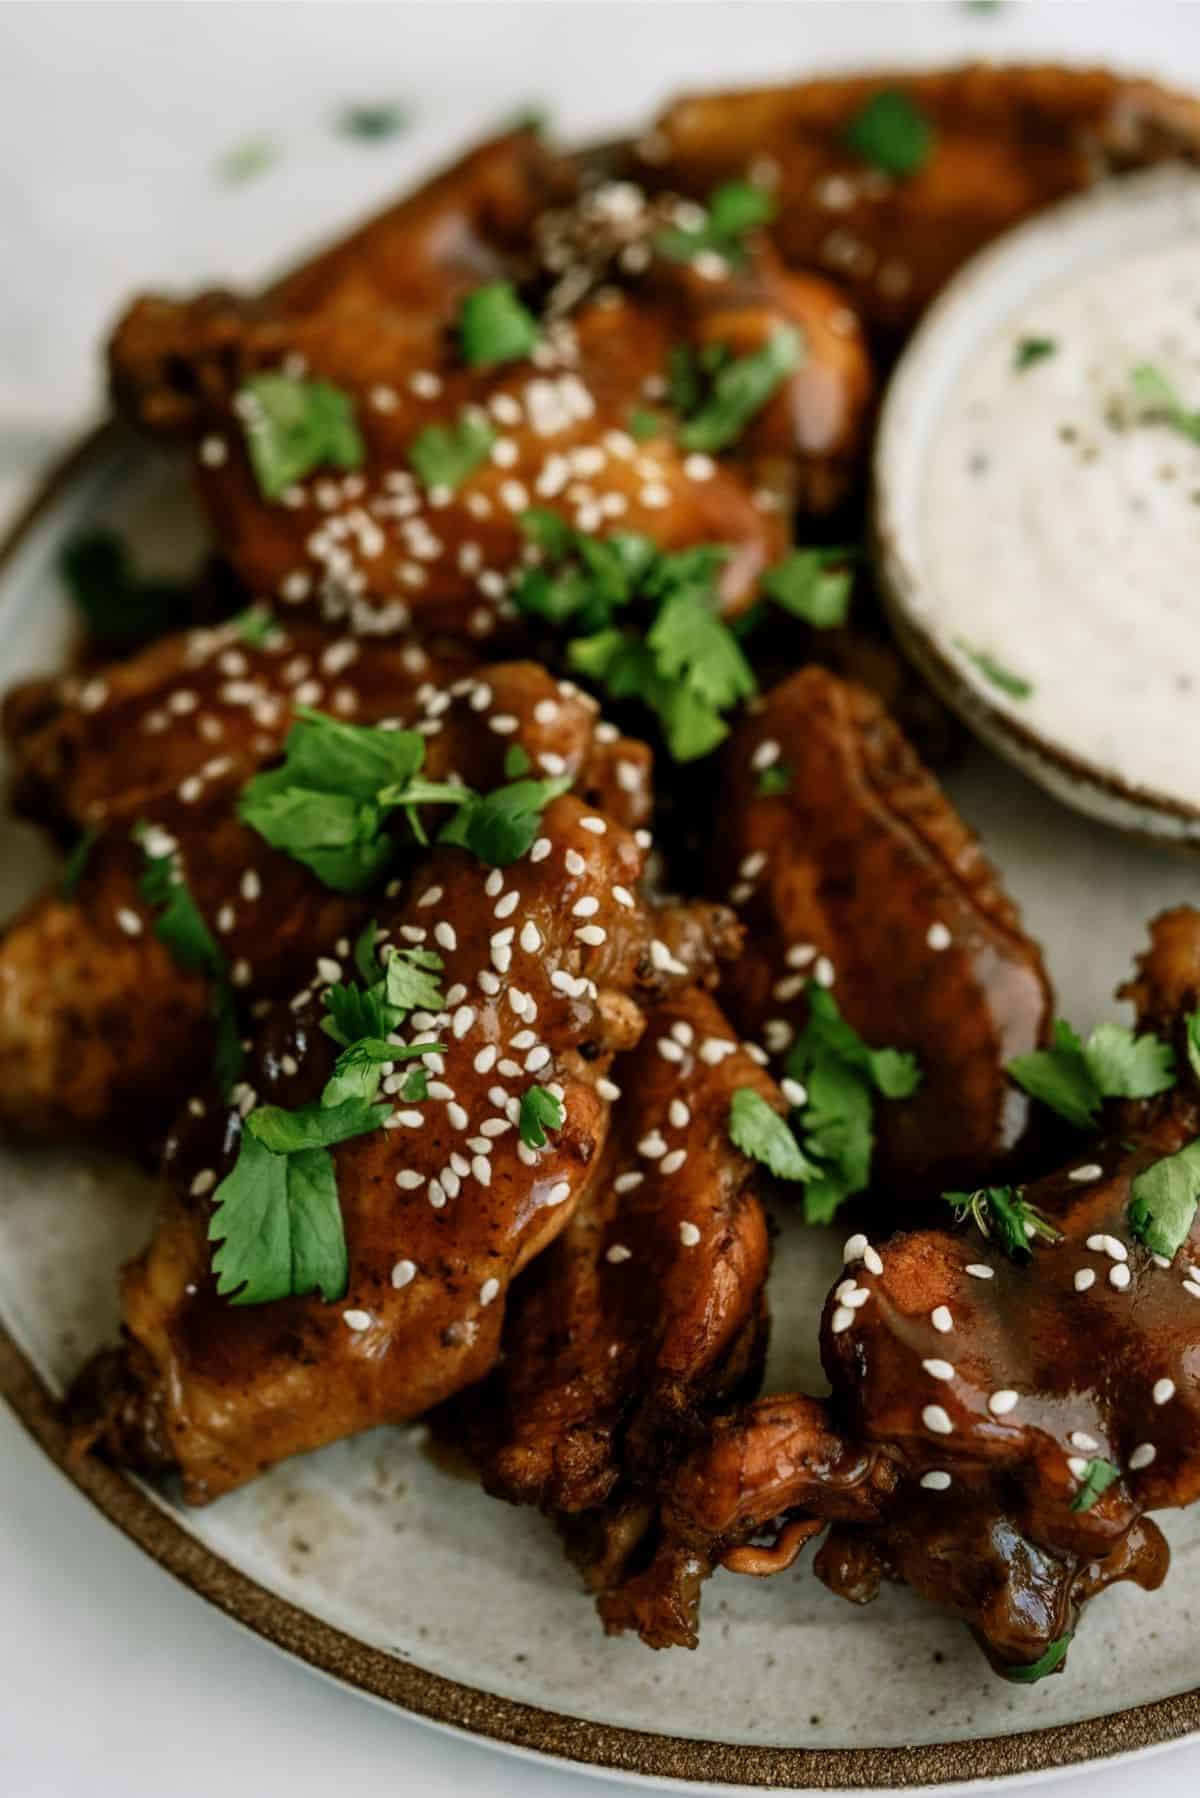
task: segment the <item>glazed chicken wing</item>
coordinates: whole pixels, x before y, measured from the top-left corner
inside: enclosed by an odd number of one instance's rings
[[[11,713],[19,793],[26,809],[65,828],[101,830],[73,895],[39,899],[10,925],[0,948],[0,1115],[8,1127],[31,1136],[110,1126],[127,1140],[157,1141],[179,1102],[212,1063],[216,1030],[211,982],[178,962],[154,933],[155,912],[142,893],[144,826],[161,854],[169,854],[221,950],[241,1010],[298,987],[330,945],[357,932],[370,914],[369,899],[334,892],[238,818],[237,799],[247,775],[280,751],[297,704],[323,705],[362,724],[389,719],[420,730],[427,739],[425,770],[433,781],[457,777],[470,786],[496,785],[503,745],[522,750],[537,773],[572,774],[579,794],[631,829],[643,827],[650,813],[650,751],[599,720],[596,702],[529,663],[497,664],[483,677],[453,676],[462,659],[449,659],[445,684],[432,679],[440,667],[415,645],[379,644],[360,657],[355,643],[306,628],[285,632],[271,652],[234,645],[228,630],[168,640],[82,684],[72,676]]]
[[[975,839],[873,695],[817,667],[808,667],[773,690],[759,710],[744,720],[725,752],[723,784],[716,810],[715,861],[723,888],[747,925],[746,950],[724,985],[723,1001],[741,1029],[784,1057],[805,1017],[809,979],[830,988],[845,1018],[868,1042],[914,1052],[922,1077],[915,1096],[877,1106],[877,1180],[884,1188],[923,1179],[979,1178],[1015,1144],[1026,1122],[1028,1103],[1005,1077],[1005,1063],[1041,1043],[1049,1025],[1050,993],[1038,948],[1022,931],[1018,914]]]
[[[828,1402],[801,1396],[773,1397],[722,1421],[677,1473],[666,1507],[665,1540],[672,1552],[758,1574],[788,1565],[805,1540],[832,1524],[815,1569],[832,1588],[859,1604],[873,1598],[884,1578],[900,1579],[969,1622],[999,1670],[1024,1680],[1060,1666],[1086,1599],[1120,1579],[1156,1587],[1166,1574],[1166,1543],[1146,1512],[1200,1498],[1200,1389],[1196,1374],[1199,1223],[1195,1214],[1173,1257],[1155,1252],[1135,1230],[1134,1183],[1149,1169],[1193,1146],[1200,1126],[1200,1093],[1185,1070],[1169,1095],[1124,1105],[1121,1134],[1087,1145],[1065,1167],[1018,1192],[1021,1220],[1039,1220],[1026,1252],[1013,1260],[986,1208],[980,1225],[903,1233],[876,1247],[859,1233],[846,1244],[846,1273],[824,1308],[821,1352],[834,1393]],[[1200,912],[1180,910],[1158,920],[1135,987],[1143,1023],[1182,1029],[1198,995]],[[656,1617],[628,1610],[616,1621],[643,1629],[651,1641],[675,1640]],[[751,1539],[764,1528],[777,1536],[775,1547],[754,1547]]]
[[[256,1043],[236,1109],[190,1106],[166,1150],[172,1194],[155,1240],[123,1278],[122,1307],[127,1347],[91,1371],[79,1402],[92,1415],[81,1431],[119,1458],[179,1468],[189,1501],[205,1502],[289,1455],[379,1424],[412,1418],[485,1374],[497,1354],[509,1280],[564,1226],[601,1167],[613,1093],[607,1077],[613,1054],[636,1041],[644,1026],[643,1002],[712,972],[713,955],[736,947],[727,914],[705,906],[652,912],[636,894],[645,852],[617,821],[568,796],[550,802],[533,848],[513,866],[490,871],[465,849],[438,848],[408,882],[404,899],[381,908],[381,941],[436,950],[443,1009],[413,1012],[404,1030],[425,1044],[426,1096],[405,1096],[405,1062],[384,1083],[393,1107],[382,1127],[332,1149],[350,1262],[346,1292],[335,1304],[308,1296],[243,1307],[218,1294],[210,1266],[214,1192],[231,1166],[245,1115],[264,1102],[291,1108],[317,1099],[330,1077],[337,1049],[320,1027],[323,989],[347,964],[321,965],[310,987],[270,1014]],[[564,1118],[539,1149],[528,1142],[520,1106],[534,1084],[559,1096]]]
[[[680,99],[642,140],[636,165],[640,178],[700,197],[721,182],[750,173],[769,184],[780,206],[771,231],[786,260],[802,268],[825,270],[843,284],[870,327],[891,343],[908,332],[928,303],[969,255],[1035,211],[1087,187],[1106,174],[1178,156],[1194,159],[1200,149],[1200,106],[1190,97],[1103,70],[975,66],[946,71],[825,77],[785,86]],[[846,136],[879,94],[906,96],[931,131],[930,152],[911,174],[893,174],[854,151]]]

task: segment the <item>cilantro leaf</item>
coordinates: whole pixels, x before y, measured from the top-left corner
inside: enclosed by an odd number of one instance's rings
[[[415,808],[419,803],[465,804],[471,798],[467,789],[418,779],[425,752],[425,740],[419,733],[351,725],[301,707],[286,741],[282,764],[253,777],[243,789],[238,802],[238,815],[271,845],[306,865],[324,884],[347,894],[363,891],[390,866],[398,846],[386,820],[388,812],[402,807],[419,842],[426,840]]]
[[[1022,372],[1038,362],[1054,355],[1059,347],[1056,340],[1043,337],[1028,336],[1019,339],[1014,348],[1013,365],[1016,372]]]
[[[1008,1066],[1009,1075],[1029,1094],[1052,1108],[1078,1128],[1087,1129],[1096,1122],[1104,1099],[1146,1097],[1168,1089],[1175,1080],[1175,1059],[1170,1044],[1149,1034],[1137,1036],[1125,1026],[1107,1024],[1096,1027],[1085,1046],[1066,1020],[1055,1021],[1052,1047],[1016,1058]]]
[[[260,491],[267,500],[277,500],[287,488],[321,466],[353,471],[364,464],[365,448],[348,394],[327,381],[301,379],[278,371],[252,375],[240,391],[241,415],[249,459]]]
[[[277,143],[266,135],[246,139],[227,150],[216,162],[216,173],[221,180],[230,184],[237,184],[255,178],[263,173],[277,161],[280,152]]]
[[[440,488],[455,490],[486,462],[496,441],[497,433],[485,414],[477,408],[464,408],[455,424],[450,426],[430,425],[418,433],[409,444],[407,454],[410,465],[427,489]]]
[[[956,640],[956,646],[990,683],[1011,696],[1020,699],[1028,698],[1034,691],[1033,685],[1025,678],[1008,669],[987,651],[974,647],[961,638]]]
[[[1200,1199],[1200,1138],[1174,1154],[1162,1158],[1133,1178],[1128,1216],[1132,1231],[1153,1253],[1171,1260],[1189,1237]]]
[[[323,1031],[346,1048],[360,1040],[382,1038],[397,1027],[402,1017],[402,1007],[390,1005],[386,997],[385,983],[381,979],[365,990],[354,983],[339,982],[325,988],[323,995],[329,1014],[320,1021]]]
[[[884,89],[872,95],[847,126],[844,135],[846,144],[866,162],[892,176],[903,178],[916,174],[927,162],[934,147],[934,133],[931,123],[907,94],[900,90]]]
[[[1084,1477],[1071,1503],[1070,1509],[1075,1512],[1088,1512],[1103,1494],[1120,1476],[1120,1469],[1108,1460],[1100,1458],[1094,1458],[1088,1461]]]
[[[761,584],[764,593],[791,614],[818,629],[837,628],[846,623],[853,580],[852,573],[843,565],[854,551],[825,548],[794,551],[768,571]]]
[[[719,711],[756,692],[755,677],[735,637],[693,585],[671,591],[645,639],[655,659],[657,672],[669,682],[680,682],[690,694]]]
[[[445,1003],[437,976],[443,968],[442,957],[435,951],[418,947],[395,949],[388,959],[385,971],[387,1004],[403,1011],[416,1010],[439,1012]]]
[[[523,779],[498,788],[485,795],[473,795],[440,834],[439,840],[468,848],[482,861],[493,867],[506,866],[523,856],[531,846],[539,832],[543,810],[550,801],[568,791],[575,780],[572,773],[541,780]]]
[[[529,356],[537,343],[539,334],[537,321],[519,299],[511,283],[502,279],[477,288],[463,299],[459,319],[459,334],[462,357],[468,367],[479,368],[522,360]]]
[[[243,1057],[235,1005],[226,960],[186,884],[177,852],[153,856],[146,847],[146,826],[140,823],[132,833],[143,849],[143,867],[139,882],[139,895],[156,914],[152,929],[180,965],[207,978],[212,984],[212,1007],[217,1029],[214,1070],[220,1090],[226,1094],[239,1075]]]
[[[763,796],[778,796],[790,791],[792,777],[791,771],[785,764],[777,763],[760,771],[756,781],[756,792]]]
[[[628,422],[629,433],[637,443],[642,444],[666,433],[667,422],[664,416],[650,408],[636,407],[630,414]]]
[[[806,989],[808,1011],[805,1025],[792,1047],[786,1063],[787,1074],[806,1088],[806,1100],[794,1113],[804,1155],[815,1164],[815,1176],[806,1182],[804,1201],[808,1222],[829,1222],[845,1199],[865,1189],[869,1183],[874,1142],[873,1119],[873,1090],[890,1099],[909,1097],[919,1087],[921,1073],[914,1055],[891,1048],[871,1048],[844,1018],[831,992],[810,980]]]
[[[669,227],[658,233],[654,241],[654,249],[671,260],[689,261],[702,250],[719,254],[735,266],[745,262],[746,254],[743,240],[747,234],[763,227],[775,216],[777,205],[771,194],[761,186],[742,181],[730,181],[717,187],[709,196],[702,221],[695,226]]]
[[[560,1130],[566,1116],[562,1100],[541,1085],[532,1085],[521,1096],[518,1128],[521,1142],[532,1148],[544,1147],[547,1141],[546,1130]]]
[[[377,1098],[383,1065],[440,1051],[442,1045],[430,1043],[397,1045],[380,1038],[363,1037],[348,1046],[337,1059],[333,1073],[323,1089],[321,1103],[323,1107],[335,1107],[348,1099],[370,1102]]]
[[[318,1148],[287,1155],[273,1153],[255,1134],[243,1131],[235,1166],[217,1188],[207,1236],[216,1245],[212,1260],[218,1293],[237,1305],[253,1305],[317,1291],[329,1302],[341,1297],[347,1286],[348,1262],[334,1167],[327,1150]]]
[[[1042,1212],[1025,1200],[1022,1188],[998,1187],[966,1192],[942,1192],[941,1199],[955,1208],[959,1222],[969,1216],[986,1239],[995,1237],[1011,1259],[1020,1263],[1027,1262],[1031,1254],[1031,1242],[1038,1239],[1051,1243],[1062,1241],[1062,1234]]]
[[[780,385],[802,364],[805,349],[799,332],[791,326],[778,327],[760,349],[729,360],[716,370],[699,404],[689,407],[686,419],[679,432],[679,442],[686,451],[713,453],[729,447],[770,399]]]
[[[1025,1666],[1005,1666],[999,1669],[1003,1677],[1013,1683],[1032,1684],[1057,1671],[1065,1660],[1075,1632],[1069,1632],[1052,1643],[1038,1660]]]
[[[1131,377],[1136,397],[1146,410],[1151,420],[1163,422],[1195,443],[1200,441],[1200,411],[1190,411],[1183,406],[1176,391],[1161,370],[1151,364],[1143,364],[1133,369]]]
[[[401,1096],[409,1103],[424,1102],[428,1097],[428,1074],[424,1067],[418,1067],[410,1071],[401,1090]]]
[[[59,569],[73,601],[92,634],[114,650],[131,648],[178,627],[187,620],[190,587],[186,582],[138,576],[122,543],[111,531],[96,528],[71,540],[61,554]]]
[[[408,128],[411,118],[409,110],[398,102],[377,102],[348,105],[336,116],[335,125],[339,135],[367,142],[379,141],[398,135]]]
[[[754,1088],[744,1087],[736,1090],[731,1099],[728,1118],[728,1132],[733,1143],[747,1155],[764,1165],[780,1179],[803,1180],[817,1177],[817,1171],[802,1152],[788,1124]]]
[[[503,766],[506,779],[513,780],[528,773],[532,765],[529,754],[521,744],[513,743],[505,753]]]
[[[300,1150],[328,1147],[373,1130],[379,1126],[390,1109],[387,1105],[376,1106],[356,1097],[331,1105],[315,1102],[290,1110],[271,1105],[259,1106],[248,1114],[244,1128],[274,1153],[284,1155]]]
[[[1200,1079],[1200,1008],[1188,1014],[1185,1023],[1185,1031],[1186,1049],[1189,1065],[1195,1078]]]
[[[94,846],[100,834],[96,827],[87,827],[78,837],[65,862],[60,881],[60,896],[66,900],[75,896],[86,869]]]
[[[253,647],[261,647],[270,642],[280,629],[278,621],[262,604],[252,604],[234,617],[231,621],[242,641]]]

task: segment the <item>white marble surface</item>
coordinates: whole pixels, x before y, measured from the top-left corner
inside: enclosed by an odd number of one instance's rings
[[[379,201],[414,168],[448,153],[469,131],[533,102],[550,102],[563,129],[576,137],[622,128],[673,86],[867,62],[1042,54],[1117,61],[1200,85],[1200,9],[1193,5],[1013,4],[983,14],[946,0],[918,4],[686,5],[456,6],[48,4],[0,7],[0,222],[5,250],[0,302],[0,515],[98,402],[95,344],[114,308],[135,285],[257,278],[346,217]],[[231,1798],[277,1792],[312,1798],[331,1789],[490,1794],[514,1789],[563,1798],[597,1789],[570,1773],[530,1766],[403,1721],[312,1678],[195,1600],[139,1555],[50,1469],[7,1413],[0,1410],[0,1789],[46,1798],[209,1798],[215,1775]],[[1152,1781],[1163,1798],[1183,1798],[1200,1784],[1200,1748],[1167,1751],[1146,1764],[1055,1780],[1062,1797],[1132,1798]],[[397,98],[413,105],[412,130],[375,146],[342,141],[327,121],[341,102]],[[280,140],[280,161],[256,180],[232,187],[214,179],[214,162],[233,145],[263,133]]]

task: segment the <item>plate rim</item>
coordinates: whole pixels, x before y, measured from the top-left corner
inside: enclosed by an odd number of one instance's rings
[[[1200,1735],[1200,1688],[1072,1723],[956,1741],[885,1747],[820,1748],[786,1747],[682,1737],[602,1723],[491,1694],[364,1643],[251,1579],[200,1541],[128,1475],[89,1455],[72,1454],[58,1400],[0,1316],[0,1394],[55,1467],[116,1527],[182,1585],[282,1652],[350,1689],[427,1723],[578,1770],[712,1789],[786,1789],[805,1791],[910,1791],[1008,1782],[1130,1756]],[[15,556],[64,493],[123,439],[122,426],[108,417],[76,439],[49,468],[0,540],[0,616],[3,611],[3,584]]]

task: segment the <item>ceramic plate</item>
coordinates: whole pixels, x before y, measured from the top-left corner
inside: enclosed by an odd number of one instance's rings
[[[116,1333],[116,1269],[150,1231],[156,1184],[110,1156],[57,1149],[0,1152],[0,1387],[63,1470],[154,1558],[265,1638],[355,1688],[430,1720],[581,1766],[710,1786],[899,1787],[1028,1774],[1174,1740],[1200,1727],[1190,1583],[1200,1575],[1200,1512],[1165,1519],[1177,1563],[1165,1591],[1152,1596],[1123,1586],[1094,1603],[1063,1676],[1025,1690],[994,1678],[963,1628],[896,1588],[860,1611],[829,1594],[803,1560],[794,1572],[765,1582],[719,1574],[705,1590],[701,1649],[653,1655],[633,1640],[605,1640],[548,1523],[498,1503],[433,1460],[423,1427],[378,1432],[291,1463],[207,1509],[195,1510],[94,1463],[67,1467],[54,1402],[86,1356]],[[1127,840],[1065,810],[980,748],[950,783],[953,796],[984,837],[1047,951],[1064,1011],[1082,1027],[1113,1011],[1109,994],[1143,941],[1143,921],[1159,907],[1197,898],[1196,864]],[[0,560],[0,678],[3,684],[60,662],[69,624],[54,565],[61,542],[86,522],[107,521],[126,533],[146,566],[190,565],[201,536],[177,471],[109,429],[85,447],[49,487]],[[817,1383],[816,1326],[820,1303],[840,1263],[840,1236],[804,1229],[784,1216],[771,1290],[774,1331],[769,1386]],[[48,879],[53,862],[32,830],[0,823],[0,895],[6,914]]]

